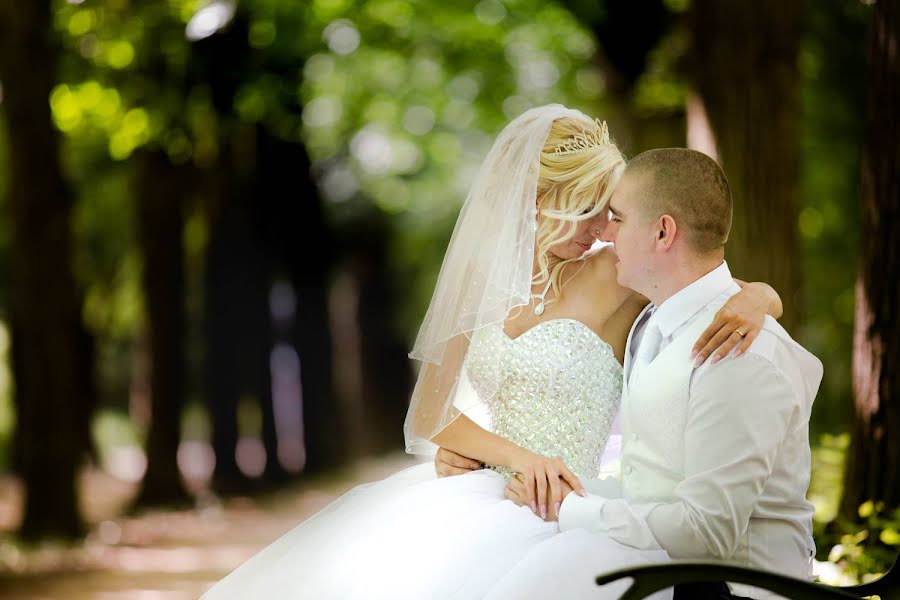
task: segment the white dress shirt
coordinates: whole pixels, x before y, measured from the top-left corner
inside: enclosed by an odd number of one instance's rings
[[[728,298],[738,291],[725,263],[656,307],[649,307],[636,319],[626,352],[625,389],[621,411],[623,433],[620,480],[586,483],[588,497],[569,494],[562,504],[559,521],[560,531],[584,527],[636,548],[667,550],[672,558],[719,559],[801,577],[808,577],[814,545],[811,534],[813,507],[805,498],[810,476],[809,415],[823,373],[820,361],[796,343],[774,319],[767,317],[763,329],[745,355],[692,369],[689,354],[695,340]],[[645,361],[639,360],[641,339],[649,324],[659,328],[659,349]],[[760,599],[768,594],[735,585],[736,592]]]

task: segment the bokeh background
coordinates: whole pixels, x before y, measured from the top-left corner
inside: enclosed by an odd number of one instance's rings
[[[787,307],[781,323],[827,366],[812,417],[814,502],[821,577],[831,583],[873,577],[891,563],[900,543],[900,407],[900,328],[898,199],[898,9],[892,1],[670,0],[0,0],[0,593],[23,598],[194,598],[230,569],[345,489],[411,464],[403,452],[402,423],[416,367],[405,357],[428,301],[455,218],[479,163],[504,124],[531,106],[557,101],[605,120],[627,157],[653,147],[690,146],[709,153],[722,163],[735,191],[735,226],[728,258],[736,277],[769,282]]]

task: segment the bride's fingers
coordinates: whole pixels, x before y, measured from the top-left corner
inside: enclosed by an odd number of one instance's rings
[[[515,485],[508,485],[505,487],[504,494],[506,498],[514,502],[515,504],[520,505],[525,501],[524,495],[524,491],[518,487],[522,484],[517,484]]]
[[[726,324],[726,319],[717,313],[712,322],[702,333],[695,343],[692,349],[692,357],[699,356],[702,351],[707,349],[711,352],[717,346],[711,346],[712,339],[721,329]],[[705,357],[708,357],[709,353],[706,353]]]
[[[743,337],[738,329],[735,329],[721,345],[712,357],[711,364],[715,364],[721,360],[726,356],[737,346],[742,342]]]
[[[535,494],[535,479],[533,469],[528,469],[523,473],[524,479],[524,485],[528,501],[533,513],[538,514]]]
[[[468,471],[475,470],[480,470],[484,466],[479,462],[464,456],[454,453],[450,462],[454,466]]]
[[[517,504],[519,504],[518,500],[520,493],[520,488],[521,484],[517,478],[511,477],[504,488],[504,494],[506,498],[512,500]]]
[[[563,464],[560,469],[559,477],[560,475],[576,493],[583,497],[586,495],[584,488],[578,477],[574,474]]]
[[[466,468],[462,468],[451,466],[447,464],[439,466],[438,471],[438,477],[444,477],[455,476],[469,473],[473,470]]]
[[[736,358],[746,352],[747,350],[758,336],[761,330],[751,329],[742,339],[738,345],[736,350],[733,356]]]
[[[546,505],[547,479],[547,474],[543,466],[540,466],[535,469],[535,478],[537,497],[540,509],[540,515],[542,519],[546,519],[547,509]]]
[[[726,342],[734,329],[723,323],[716,333],[710,339],[698,352],[696,357],[695,364],[698,367],[704,363],[709,356]]]
[[[561,495],[560,476],[558,471],[552,468],[547,470],[547,477],[550,489],[548,501],[552,506],[554,511],[554,515],[558,516],[559,511],[562,498]]]

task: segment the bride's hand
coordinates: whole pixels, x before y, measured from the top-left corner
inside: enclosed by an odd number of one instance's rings
[[[463,474],[484,468],[483,464],[477,461],[461,455],[441,446],[436,453],[434,462],[436,474],[440,477],[453,476]]]
[[[508,481],[504,491],[504,496],[519,506],[524,506],[528,503],[526,490],[522,474],[518,473],[511,477]],[[564,479],[559,480],[562,492],[563,501],[573,490]],[[554,505],[554,512],[547,515],[546,521],[559,521],[560,506]]]
[[[560,457],[549,458],[528,451],[517,464],[512,465],[512,469],[521,474],[528,502],[533,512],[540,515],[543,520],[547,518],[547,503],[552,501],[554,510],[558,513],[562,498],[562,491],[561,480],[566,482],[577,493],[584,496],[584,490],[578,478],[566,466]],[[538,514],[538,499],[540,503],[540,511]]]
[[[715,364],[735,349],[734,357],[736,358],[746,351],[757,337],[764,324],[766,314],[771,310],[773,303],[771,287],[760,284],[745,284],[740,292],[730,297],[723,307],[717,312],[713,321],[702,334],[694,345],[691,358],[696,358],[694,365],[698,367],[715,352],[710,364]]]

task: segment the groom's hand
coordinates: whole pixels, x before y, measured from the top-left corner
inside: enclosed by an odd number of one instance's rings
[[[505,489],[505,497],[520,506],[527,506],[529,503],[523,475],[518,473],[509,479]],[[551,496],[552,492],[548,486],[547,493],[547,498],[543,499],[543,504],[549,506],[553,506],[552,510],[548,511],[545,521],[558,521],[561,504],[553,505],[551,501]],[[560,478],[561,499],[564,501],[568,494],[574,491],[572,487],[562,478]]]
[[[484,464],[441,447],[438,450],[435,456],[435,469],[438,477],[443,477],[464,474],[476,470],[483,469]]]

